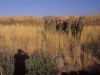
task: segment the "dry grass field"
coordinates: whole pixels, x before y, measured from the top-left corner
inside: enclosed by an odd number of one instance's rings
[[[56,63],[56,70],[62,71],[66,71],[68,72],[73,69],[75,71],[76,71],[80,70],[84,68],[86,69],[90,69],[88,68],[96,63],[100,64],[99,63],[99,59],[98,56],[100,52],[100,35],[99,30],[100,32],[100,27],[97,22],[97,25],[90,26],[92,25],[85,25],[82,34],[81,38],[79,41],[76,37],[74,40],[70,33],[68,37],[65,33],[53,33],[52,31],[46,32],[43,27],[43,24],[42,19],[40,23],[42,25],[33,25],[35,26],[30,25],[24,26],[24,25],[19,23],[17,24],[7,25],[3,25],[3,21],[2,23],[1,21],[2,19],[0,19],[1,25],[0,26],[0,56],[1,54],[0,61],[1,61],[0,65],[4,66],[4,69],[5,75],[9,73],[9,75],[11,75],[13,72],[13,65],[14,61],[13,57],[15,53],[16,53],[18,49],[21,49],[29,55],[31,60],[35,55],[37,51],[39,53],[41,57],[40,57],[42,60],[42,56],[43,55],[44,57],[49,56],[50,58],[49,60],[52,60],[52,62]],[[59,62],[58,58],[62,57],[60,58],[62,58],[65,64],[64,63],[64,67],[61,63],[61,65],[58,64]],[[12,70],[7,70],[7,68],[10,69]],[[41,51],[42,53],[43,54],[41,56]],[[84,22],[86,23],[86,19]],[[4,22],[7,21],[4,19],[5,21]],[[46,59],[47,60],[49,59],[48,58]],[[29,64],[26,65],[29,66]],[[6,66],[6,70],[5,68]],[[96,22],[96,19],[95,20]],[[27,23],[28,25],[28,22]]]

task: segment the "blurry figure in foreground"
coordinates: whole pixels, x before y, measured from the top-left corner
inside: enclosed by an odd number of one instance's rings
[[[14,69],[14,74],[12,75],[25,75],[26,71],[25,62],[26,59],[29,59],[29,56],[20,49],[19,49],[17,54],[14,55],[15,65],[14,63],[14,67],[15,71]]]

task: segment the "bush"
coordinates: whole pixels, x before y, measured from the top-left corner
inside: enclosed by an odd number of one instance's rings
[[[26,61],[27,72],[28,71],[27,75],[55,75],[56,71],[55,73],[56,68],[55,64],[52,59],[50,55],[49,55],[44,52],[40,52],[42,53],[35,53],[35,54],[32,59],[31,57],[30,59]]]

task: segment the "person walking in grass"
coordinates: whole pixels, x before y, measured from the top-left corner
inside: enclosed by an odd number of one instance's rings
[[[71,28],[71,33],[72,37],[75,37],[75,31],[76,33],[75,29],[76,31],[76,26],[75,21],[72,21]]]
[[[56,24],[52,19],[51,21],[51,32],[54,33],[56,32]]]
[[[59,30],[58,21],[56,21],[56,31],[58,31]]]
[[[56,26],[56,30],[60,32],[62,31],[62,29],[63,25],[61,20],[59,20],[59,22]]]
[[[67,22],[65,21],[64,20],[63,25],[62,31],[65,32],[66,32],[67,26]]]
[[[47,31],[49,27],[47,26],[49,26],[48,23],[47,18],[44,23],[44,27],[43,25],[45,31]]]
[[[76,34],[79,39],[81,38],[81,32],[82,34],[84,24],[83,23],[82,18],[79,18],[79,21],[77,23],[76,30]]]
[[[66,33],[68,36],[71,31],[71,20],[69,20],[71,19],[67,20],[67,26]]]

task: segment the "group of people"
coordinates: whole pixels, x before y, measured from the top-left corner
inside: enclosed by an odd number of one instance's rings
[[[46,20],[44,25],[44,29],[49,31],[61,33],[59,32],[64,32],[68,35],[71,31],[71,33],[73,37],[77,37],[80,38],[81,37],[81,33],[83,29],[84,24],[83,23],[82,18],[79,18],[78,22],[77,20],[72,20],[72,21],[69,19],[62,22],[62,20],[56,21],[56,25],[51,19],[51,23],[47,23],[49,22]]]

